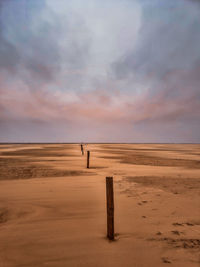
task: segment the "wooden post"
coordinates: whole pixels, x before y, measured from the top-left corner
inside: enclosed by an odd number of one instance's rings
[[[84,155],[83,144],[81,144],[81,149],[82,155]]]
[[[87,151],[87,168],[89,168],[90,155],[90,151]]]
[[[113,187],[113,177],[106,177],[106,189],[107,207],[107,235],[108,239],[113,240],[114,240],[114,204]]]

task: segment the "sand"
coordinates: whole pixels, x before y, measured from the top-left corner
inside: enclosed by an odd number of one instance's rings
[[[83,148],[91,151],[90,169],[86,169],[86,155],[81,155],[80,144],[11,144],[0,145],[0,267],[23,266],[73,266],[97,267],[108,266],[138,267],[172,266],[188,267],[200,266],[200,145],[178,144],[89,144]],[[106,239],[106,203],[105,176],[114,176],[115,210],[115,241],[111,242]]]

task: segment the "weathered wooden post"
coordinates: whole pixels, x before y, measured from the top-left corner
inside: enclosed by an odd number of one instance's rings
[[[81,150],[83,156],[84,154],[83,143],[82,145],[81,143]]]
[[[114,240],[114,203],[113,186],[113,177],[106,177],[106,190],[107,208],[107,235],[108,239],[113,240]]]
[[[90,151],[87,151],[87,168],[89,168],[89,167],[90,163],[89,165],[90,161]]]

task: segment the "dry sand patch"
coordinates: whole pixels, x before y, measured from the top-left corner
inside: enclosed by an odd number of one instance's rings
[[[80,145],[55,144],[51,145],[34,145],[13,145],[11,152],[11,146],[0,148],[0,261],[4,267],[27,266],[92,266],[116,266],[136,266],[151,267],[168,265],[178,267],[200,267],[199,247],[200,233],[200,194],[199,190],[200,180],[200,173],[197,157],[194,161],[190,156],[193,152],[198,158],[199,145],[177,145],[145,144],[141,145],[129,144],[88,144],[87,149],[91,150],[91,169],[86,169],[86,155],[81,155]],[[105,176],[114,176],[116,242],[109,243],[106,239]],[[185,155],[176,159],[169,155]]]
[[[166,159],[163,152],[162,157],[154,156],[153,154],[149,154],[149,151],[139,151],[139,149],[134,149],[124,150],[120,151],[120,149],[115,149],[115,150],[108,148],[110,149],[105,150],[101,150],[102,153],[109,154],[101,157],[108,159],[114,159],[119,160],[120,163],[133,164],[139,165],[160,166],[179,167],[200,169],[200,157],[199,160],[193,159],[194,160],[189,159],[173,158],[167,157]]]
[[[196,178],[187,178],[179,176],[178,177],[162,176],[164,177],[148,176],[135,176],[131,177],[129,176],[125,178],[124,179],[130,183],[137,183],[142,184],[145,186],[156,187],[160,188],[164,190],[167,190],[175,194],[184,194],[195,193],[200,195],[200,179]]]

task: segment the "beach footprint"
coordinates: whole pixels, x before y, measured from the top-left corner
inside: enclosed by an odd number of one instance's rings
[[[172,230],[171,233],[175,235],[181,235],[183,233],[178,231],[179,230]]]
[[[0,223],[4,223],[8,221],[9,213],[8,209],[4,208],[0,208]]]
[[[166,257],[162,257],[162,262],[165,263],[171,264],[171,261]]]

